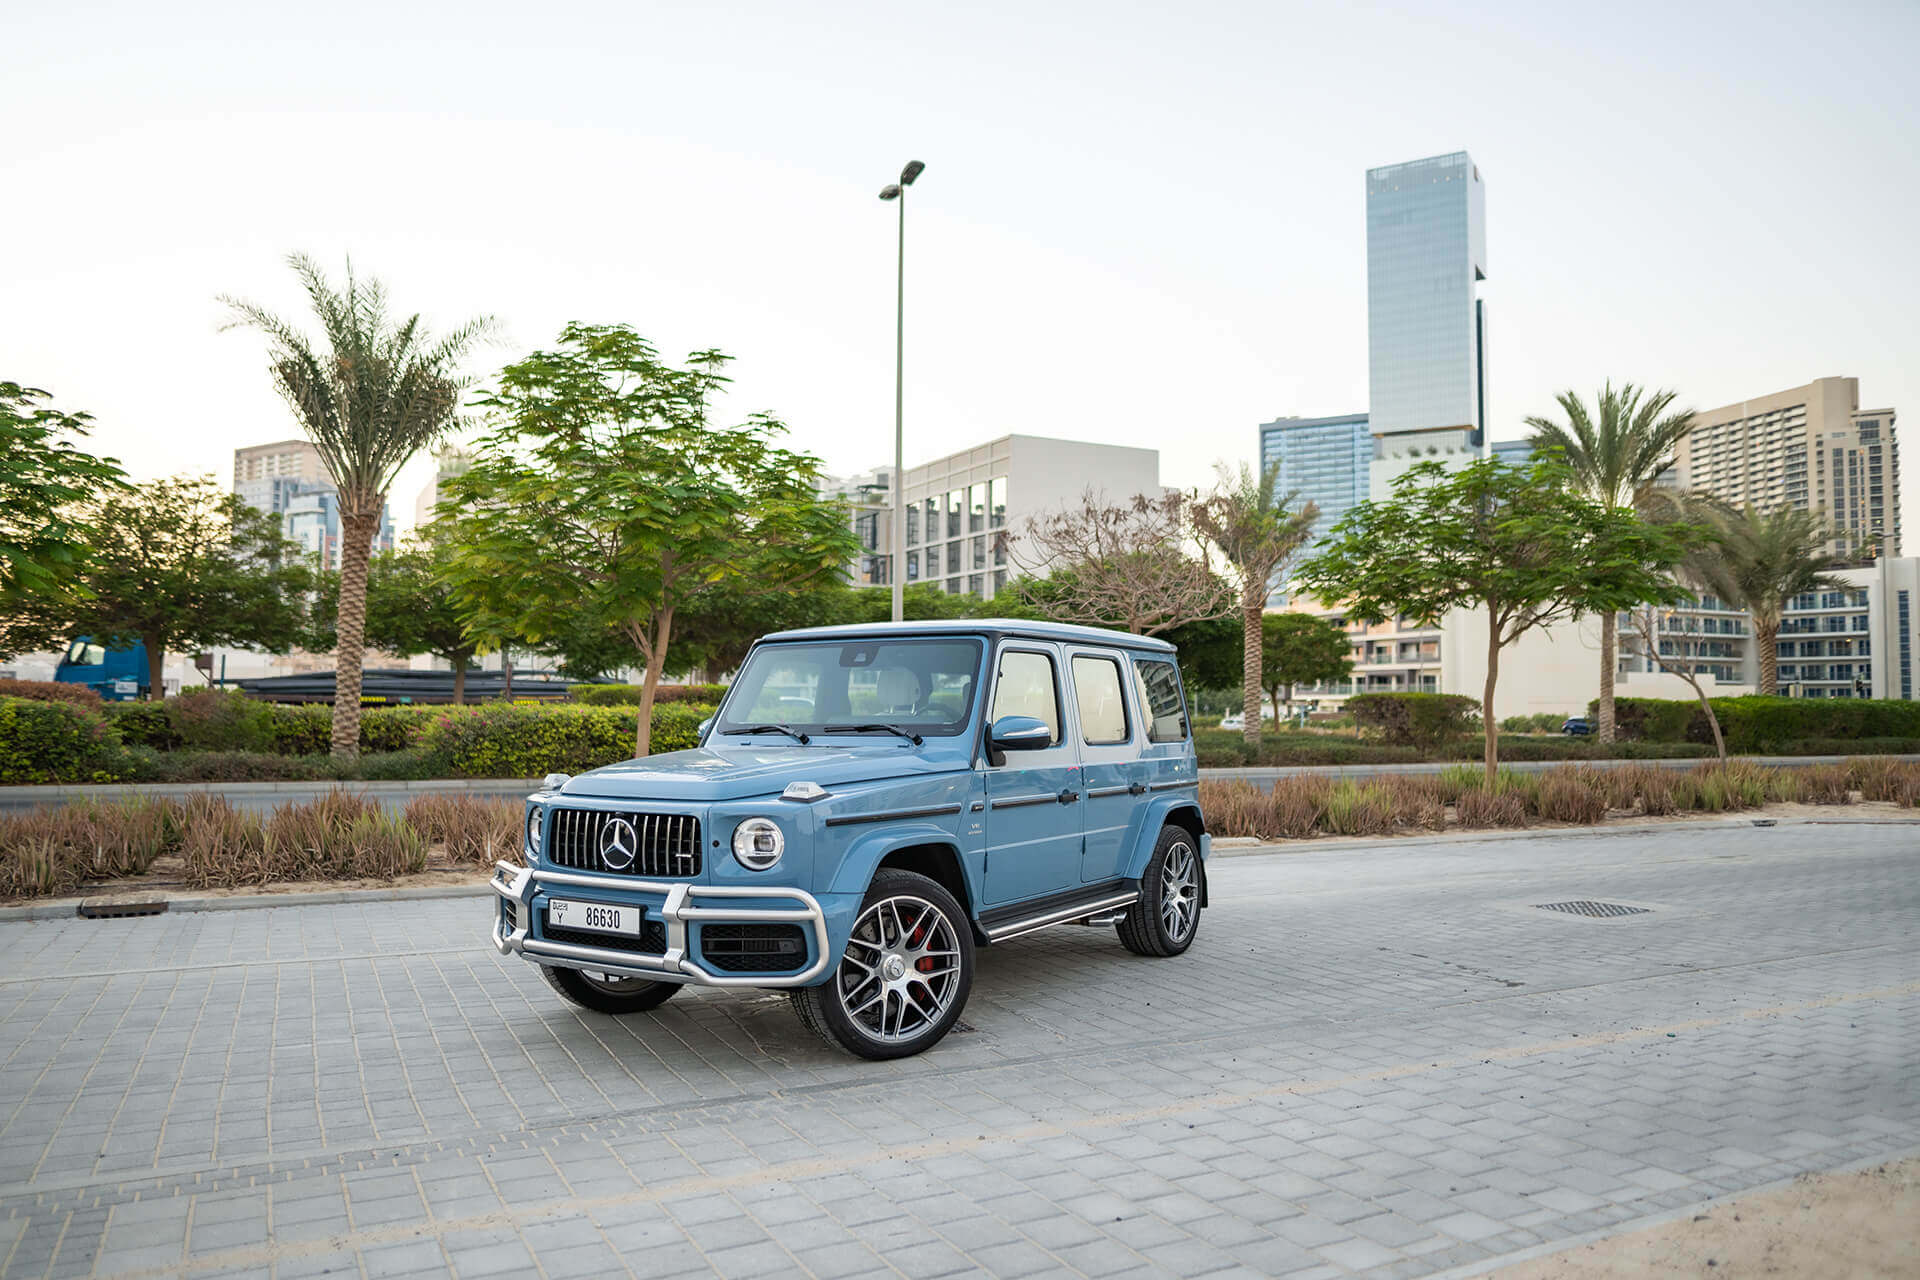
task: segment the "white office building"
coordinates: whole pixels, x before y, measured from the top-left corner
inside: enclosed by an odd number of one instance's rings
[[[1161,495],[1157,450],[1012,434],[907,469],[905,476],[905,579],[909,584],[928,581],[948,591],[991,599],[1016,572],[1008,539],[1021,537],[1030,518],[1077,506],[1088,491],[1116,505],[1138,494]],[[852,576],[859,585],[890,585],[892,541],[892,467],[881,467],[854,477],[834,478],[822,490],[847,496],[863,546]]]

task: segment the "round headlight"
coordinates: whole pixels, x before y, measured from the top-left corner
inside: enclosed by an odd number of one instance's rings
[[[540,853],[544,813],[540,806],[530,806],[526,815],[525,845],[526,851],[531,854]]]
[[[732,840],[732,849],[737,860],[749,870],[765,871],[777,864],[784,850],[784,837],[780,827],[765,817],[753,817],[743,821],[736,827]]]

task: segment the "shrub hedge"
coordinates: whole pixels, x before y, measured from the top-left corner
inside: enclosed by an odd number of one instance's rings
[[[1344,707],[1362,729],[1372,731],[1392,745],[1429,746],[1479,730],[1479,705],[1477,700],[1467,696],[1432,693],[1380,693],[1359,695],[1349,699]]]
[[[420,744],[426,755],[453,777],[534,777],[550,772],[578,772],[632,757],[637,713],[629,708],[561,705],[539,707],[493,704],[433,718]],[[686,749],[696,744],[699,723],[713,713],[711,707],[686,702],[655,706],[652,715],[651,746],[654,753]]]
[[[636,684],[575,685],[569,690],[571,701],[594,706],[638,706],[642,688]],[[718,706],[728,687],[722,684],[661,684],[656,691],[655,705],[684,702]]]
[[[69,702],[97,712],[104,706],[100,695],[92,689],[81,685],[49,681],[34,681],[0,677],[0,697],[17,697],[38,701]]]
[[[1711,699],[1730,753],[1775,753],[1791,749],[1789,744],[1825,741],[1920,739],[1920,701],[1861,699],[1799,699],[1753,696]],[[1616,720],[1621,738],[1657,742],[1711,743],[1713,737],[1705,715],[1695,700],[1618,698]]]
[[[124,753],[116,735],[104,719],[73,702],[0,697],[0,781],[21,783],[104,782],[117,781],[124,775]]]

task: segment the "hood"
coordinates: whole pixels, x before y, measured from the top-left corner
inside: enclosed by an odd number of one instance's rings
[[[561,790],[568,796],[708,802],[735,800],[782,791],[791,781],[812,781],[829,790],[859,782],[951,772],[966,767],[965,761],[943,753],[931,759],[922,750],[887,744],[784,746],[746,745],[696,748],[621,762],[575,776]]]

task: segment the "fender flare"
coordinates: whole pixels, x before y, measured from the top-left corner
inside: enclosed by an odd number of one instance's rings
[[[881,862],[891,853],[904,848],[926,845],[944,845],[952,850],[971,903],[979,903],[979,888],[962,850],[962,840],[954,831],[930,821],[893,823],[860,835],[847,847],[834,871],[828,892],[855,895],[864,894]]]
[[[1169,824],[1195,828],[1201,835],[1206,832],[1205,822],[1196,797],[1188,793],[1154,799],[1147,809],[1136,845],[1127,863],[1127,878],[1137,880],[1142,878],[1151,859],[1162,829]],[[1196,852],[1201,862],[1202,892],[1205,893],[1205,842],[1196,840]],[[1174,822],[1176,814],[1183,820]]]

